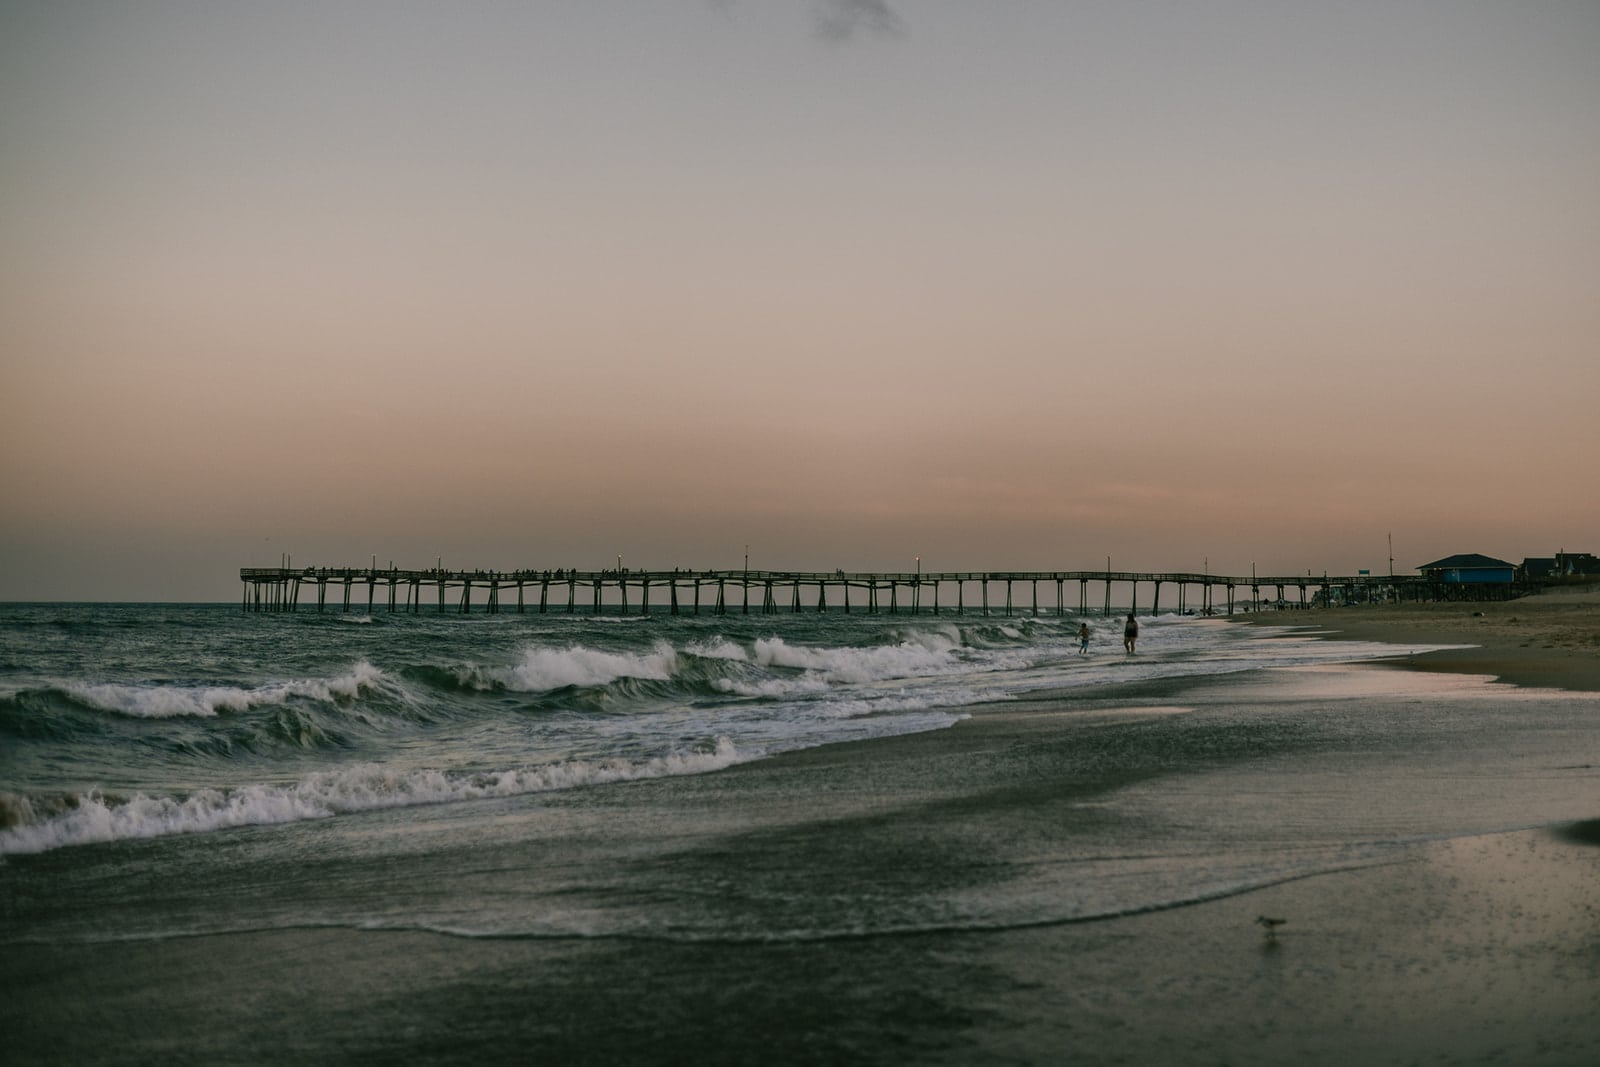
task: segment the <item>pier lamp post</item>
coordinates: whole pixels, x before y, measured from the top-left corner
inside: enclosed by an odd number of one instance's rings
[[[916,569],[916,573],[920,578],[920,556],[915,557]]]

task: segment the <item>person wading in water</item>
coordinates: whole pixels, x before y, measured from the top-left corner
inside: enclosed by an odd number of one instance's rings
[[[1130,654],[1134,653],[1139,632],[1139,628],[1134,616],[1131,612],[1127,617],[1124,627],[1124,643],[1126,652]]]

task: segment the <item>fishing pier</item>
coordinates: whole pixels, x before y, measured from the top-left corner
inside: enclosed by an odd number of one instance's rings
[[[1127,600],[1116,609],[1156,615],[1163,610],[1199,615],[1397,600],[1437,600],[1493,596],[1489,590],[1447,586],[1430,578],[1361,575],[1352,577],[1231,577],[1205,573],[1108,571],[818,572],[751,570],[479,570],[283,567],[241,569],[244,612],[296,612],[313,589],[315,611],[362,609],[399,613],[540,612],[591,612],[701,614],[806,612],[923,613],[1042,614],[1111,615],[1114,587],[1127,587]],[[1140,602],[1141,587],[1148,591],[1148,600]],[[1170,590],[1163,606],[1163,586]]]

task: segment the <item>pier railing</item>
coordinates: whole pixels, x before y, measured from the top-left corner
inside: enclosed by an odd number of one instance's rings
[[[1081,571],[819,572],[759,570],[471,570],[326,567],[240,568],[245,612],[292,612],[299,609],[303,586],[314,586],[316,611],[326,611],[331,586],[343,611],[349,612],[358,587],[366,586],[365,609],[369,613],[386,603],[388,612],[470,613],[476,605],[488,613],[586,610],[676,614],[777,612],[965,613],[970,607],[984,614],[1112,614],[1114,586],[1128,586],[1128,600],[1116,609],[1133,613],[1232,614],[1237,610],[1286,610],[1312,606],[1422,600],[1505,600],[1527,591],[1521,586],[1446,583],[1422,576],[1231,576],[1186,572]],[[1162,607],[1162,586],[1176,586],[1176,597]],[[1054,587],[1053,603],[1040,601],[1039,586]],[[1148,603],[1140,604],[1139,587],[1151,589]],[[1102,594],[1093,602],[1089,596],[1091,584]],[[1077,584],[1076,607],[1067,590]]]

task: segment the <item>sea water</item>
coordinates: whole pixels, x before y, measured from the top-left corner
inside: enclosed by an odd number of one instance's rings
[[[92,944],[315,928],[592,943],[789,943],[1079,922],[1236,895],[1289,879],[1392,860],[1416,841],[1590,818],[1600,806],[1595,754],[1600,698],[1380,667],[1367,662],[1421,650],[1185,616],[1143,617],[1136,653],[1124,652],[1119,618],[1019,614],[529,615],[246,614],[225,605],[17,605],[0,607],[0,946]],[[932,745],[888,741],[829,752],[829,744],[944,731],[971,716],[985,719]],[[1089,653],[1079,654],[1075,631],[1092,626]]]
[[[243,614],[235,606],[0,606],[0,985],[9,991],[0,1018],[18,1062],[683,1062],[945,1062],[961,1059],[961,1035],[1042,1010],[1063,1041],[1112,980],[1123,998],[1193,978],[1146,926],[1102,920],[1213,901],[1195,920],[1238,927],[1214,979],[1236,996],[1275,998],[1287,962],[1303,987],[1338,958],[1338,929],[1383,916],[1289,912],[1282,953],[1265,951],[1254,893],[1290,881],[1415,859],[1419,843],[1594,819],[1600,811],[1600,695],[1515,687],[1369,662],[1409,650],[1195,617],[1142,617],[1137,652],[1124,653],[1119,618],[1016,615],[529,615]],[[1074,945],[1098,952],[1080,991],[1042,1007],[1030,968],[1072,973]],[[1432,894],[1424,864],[1407,907],[1447,918],[1452,893]],[[1094,628],[1088,655],[1076,651],[1080,620]],[[1531,904],[1520,929],[1545,921]]]
[[[1124,654],[1120,620],[1099,617],[864,614],[699,615],[577,614],[432,615],[324,613],[246,614],[231,605],[0,605],[0,856],[132,838],[213,833],[233,827],[335,818],[365,811],[570,789],[623,780],[706,772],[794,749],[948,727],[978,705],[1013,700],[1029,692],[1394,655],[1393,646],[1312,640],[1176,615],[1146,618],[1135,656]],[[1085,620],[1093,631],[1088,655],[1078,653],[1076,631]]]

